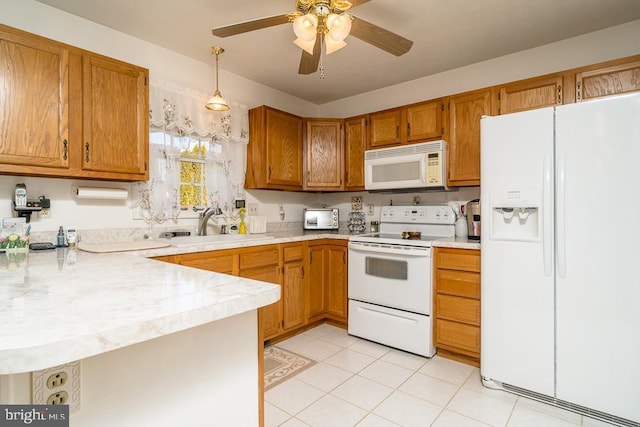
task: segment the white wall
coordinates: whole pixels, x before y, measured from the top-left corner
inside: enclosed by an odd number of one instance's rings
[[[419,79],[329,103],[319,106],[319,115],[323,117],[349,117],[365,113],[376,111],[495,85],[614,59],[640,54],[640,19],[628,23],[558,42],[489,60]]]
[[[253,107],[264,104],[303,116],[346,117],[496,84],[606,60],[640,53],[640,20],[579,37],[491,60],[421,79],[318,106],[221,70],[225,98]],[[0,23],[18,28],[149,68],[151,78],[172,82],[198,91],[210,93],[213,89],[213,68],[209,65],[31,0],[0,0]],[[84,183],[77,180],[0,176],[0,218],[12,215],[11,198],[16,183],[26,182],[30,198],[45,195],[52,200],[52,218],[33,221],[33,232],[57,230],[59,225],[72,225],[80,229],[90,229],[146,227],[142,220],[132,220],[131,202],[78,202],[71,197],[72,186]],[[270,191],[247,191],[247,203],[259,203],[259,214],[267,217],[268,222],[279,222],[278,205],[285,204],[285,221],[301,221],[303,207],[335,206],[341,208],[341,219],[346,221],[350,206],[350,196],[363,195],[365,204],[375,203],[377,217],[381,205],[393,198],[395,203],[409,203],[413,195],[389,195],[358,193],[333,193],[325,194]],[[477,187],[453,193],[424,193],[419,195],[422,202],[437,202],[455,200],[467,200],[480,196]],[[130,189],[133,184],[101,182],[84,182],[95,186],[116,186]],[[195,218],[179,221],[178,228],[195,226]],[[176,226],[170,222],[162,226]]]

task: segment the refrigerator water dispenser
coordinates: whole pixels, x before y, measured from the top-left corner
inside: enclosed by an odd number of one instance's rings
[[[490,239],[495,240],[522,241],[532,242],[541,240],[541,220],[540,197],[534,197],[540,193],[534,189],[528,190],[517,189],[519,190],[503,190],[492,192],[496,197],[492,197],[491,210],[491,226]]]

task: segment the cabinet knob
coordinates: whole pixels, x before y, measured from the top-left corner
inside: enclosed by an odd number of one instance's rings
[[[63,159],[66,160],[68,159],[68,143],[67,139],[64,139],[63,142]]]
[[[87,162],[88,163],[90,159],[89,154],[90,147],[88,142],[86,142],[85,145],[85,162]]]

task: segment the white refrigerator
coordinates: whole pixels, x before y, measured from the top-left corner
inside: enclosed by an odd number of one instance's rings
[[[640,422],[640,93],[492,117],[483,117],[481,121],[481,216],[482,220],[481,261],[481,374],[485,386],[504,389],[622,425],[638,426]]]

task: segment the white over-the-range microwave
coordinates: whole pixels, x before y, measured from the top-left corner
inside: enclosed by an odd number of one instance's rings
[[[446,189],[446,165],[447,143],[443,140],[407,145],[397,147],[369,150],[365,151],[365,190],[419,189]]]

